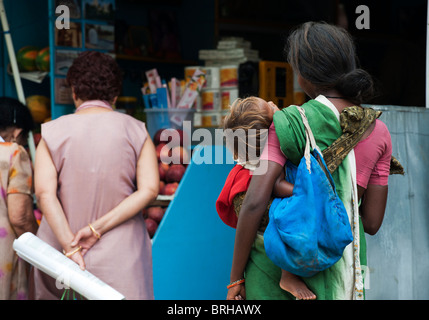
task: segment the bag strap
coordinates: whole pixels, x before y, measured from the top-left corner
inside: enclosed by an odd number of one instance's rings
[[[305,110],[301,107],[297,106],[297,108],[301,116],[305,130],[306,138],[306,143],[304,155],[305,158],[308,171],[311,173],[311,164],[310,155],[311,150],[315,150],[319,152],[320,156],[322,156],[322,153],[320,149],[317,145],[313,134],[307,118],[305,114]]]
[[[328,171],[328,169],[324,163],[324,159],[322,153],[320,149],[317,145],[313,134],[307,118],[305,114],[305,110],[301,107],[297,106],[301,116],[304,125],[306,136],[306,145],[304,155],[306,162],[307,169],[311,175],[311,167],[310,146],[313,150],[317,150],[318,155],[315,158],[325,174],[333,190],[335,190],[335,184],[332,177]]]

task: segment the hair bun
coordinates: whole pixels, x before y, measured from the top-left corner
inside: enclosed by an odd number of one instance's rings
[[[335,87],[341,94],[343,96],[347,98],[354,103],[359,105],[373,98],[375,93],[374,83],[372,78],[369,73],[362,69],[357,68],[348,73],[343,75],[338,81]]]

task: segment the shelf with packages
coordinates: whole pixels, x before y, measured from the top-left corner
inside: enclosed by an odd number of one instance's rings
[[[67,24],[66,26],[64,16],[66,14],[61,5],[58,5],[60,1],[49,0],[48,5],[49,26],[50,82],[51,92],[50,96],[52,120],[67,114],[73,113],[75,109],[71,89],[66,80],[68,69],[81,52],[89,50],[93,50],[109,54],[113,54],[115,50],[115,44],[114,37],[115,33],[114,14],[116,5],[114,0],[103,1],[103,9],[98,1],[91,2],[80,0],[72,1],[68,1],[66,6],[68,15]]]

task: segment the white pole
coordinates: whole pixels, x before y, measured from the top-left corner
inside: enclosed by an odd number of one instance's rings
[[[23,104],[26,105],[25,97],[20,76],[14,49],[12,40],[7,19],[6,12],[4,6],[3,0],[0,0],[0,18],[6,43],[14,80],[16,88],[19,101]],[[34,165],[35,155],[35,147],[33,135],[31,131],[29,132],[28,143],[32,160]]]
[[[4,0],[0,0],[0,16],[2,24],[4,34],[7,48],[13,73],[13,75],[17,91],[18,98],[21,103],[25,104],[25,98],[20,78],[19,71],[15,55],[15,53],[10,32],[8,23],[4,6],[3,1]],[[19,85],[16,84],[19,83]]]

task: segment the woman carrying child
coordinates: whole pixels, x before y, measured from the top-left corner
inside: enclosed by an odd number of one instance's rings
[[[314,294],[318,299],[364,299],[363,281],[364,247],[365,240],[363,230],[373,235],[381,225],[387,199],[387,180],[389,173],[392,148],[390,135],[386,126],[377,118],[379,114],[368,108],[360,108],[361,104],[368,101],[373,95],[373,83],[370,75],[357,67],[354,44],[349,34],[343,29],[324,23],[307,22],[296,29],[288,38],[288,60],[298,78],[300,87],[313,99],[302,105],[318,145],[325,157],[330,159],[328,166],[334,179],[337,191],[347,211],[353,233],[353,242],[344,250],[343,257],[331,267],[311,277],[297,279],[302,295],[284,286],[281,269],[272,263],[266,255],[262,235],[258,233],[273,192],[287,160],[297,165],[303,154],[305,143],[305,135],[300,115],[296,107],[291,106],[275,113],[268,134],[267,142],[259,160],[259,168],[255,169],[245,189],[246,193],[236,222],[236,238],[227,299],[312,299]],[[356,118],[360,129],[345,136],[345,131]],[[331,147],[334,141],[341,146],[333,151]],[[336,157],[341,149],[347,150],[342,157]],[[356,145],[356,156],[352,146]],[[363,203],[358,207],[360,199]]]
[[[255,164],[260,156],[261,150],[272,122],[274,113],[279,110],[273,102],[269,102],[257,97],[249,97],[245,99],[238,99],[230,106],[230,113],[224,118],[224,128],[226,134],[233,134],[241,130],[244,134],[242,141],[235,141],[228,136],[227,142],[233,142],[229,147],[232,151],[237,163],[231,171],[226,180],[225,186],[222,190],[216,203],[217,210],[220,217],[226,224],[234,228],[236,227],[239,212],[252,176],[255,169]],[[299,277],[287,271],[282,270],[282,277],[280,281],[280,286],[285,290],[291,293],[299,299],[315,299],[316,297]],[[293,191],[293,185],[285,180],[284,170],[282,171],[276,180],[273,190],[273,196],[282,198],[291,196]],[[261,236],[262,236],[268,223],[268,214],[270,205],[268,205],[257,232]],[[255,134],[254,146],[250,143],[252,134]]]

